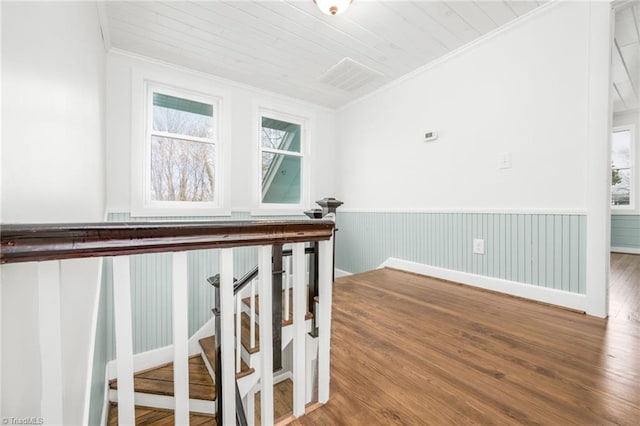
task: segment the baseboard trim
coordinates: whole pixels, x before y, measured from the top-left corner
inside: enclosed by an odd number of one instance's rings
[[[334,272],[336,280],[338,278],[339,278],[352,275],[352,273],[336,268],[335,267],[335,272]]]
[[[563,307],[579,311],[585,312],[587,304],[585,295],[573,293],[555,289],[546,288],[518,282],[457,271],[394,258],[388,258],[378,268],[387,267],[442,279],[489,290]]]
[[[617,253],[632,254],[640,254],[640,248],[622,247],[611,247],[610,251],[613,252]]]

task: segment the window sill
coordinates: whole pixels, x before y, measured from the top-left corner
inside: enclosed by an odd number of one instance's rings
[[[202,220],[207,217],[231,217],[231,211],[228,209],[206,207],[198,208],[178,207],[156,208],[149,207],[147,208],[132,208],[129,216],[137,218],[146,217],[157,219],[164,218],[194,218]]]
[[[611,210],[611,215],[640,215],[640,210],[639,210],[635,208],[623,208],[625,209],[617,208],[617,209],[612,207]]]
[[[257,216],[255,217],[264,216],[305,216],[304,212],[304,208],[300,206],[295,206],[293,207],[284,207],[280,208],[264,207],[256,209],[252,209],[250,212],[251,216]]]

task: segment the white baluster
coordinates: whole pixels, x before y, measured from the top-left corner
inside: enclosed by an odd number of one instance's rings
[[[251,290],[250,301],[250,347],[251,349],[255,348],[256,343],[255,334],[255,312],[256,308],[255,304],[256,290],[256,279],[252,279],[250,285]]]
[[[238,374],[241,370],[241,338],[242,334],[241,321],[241,317],[242,313],[241,308],[241,301],[240,292],[236,297],[236,334],[235,339],[236,343],[235,350],[235,363],[236,367],[235,370]]]
[[[284,283],[284,320],[287,321],[290,319],[290,295],[289,290],[290,286],[289,285],[291,273],[291,264],[292,256],[284,257],[286,266],[285,270]]]
[[[274,420],[273,391],[273,355],[272,348],[273,344],[272,339],[272,302],[271,298],[272,292],[272,246],[261,246],[259,249],[259,283],[260,337],[261,391],[261,424],[267,426],[272,425]]]
[[[134,372],[133,361],[132,316],[130,281],[130,256],[118,256],[113,259],[114,314],[115,320],[117,371],[118,395],[118,423],[124,425],[135,425],[134,397],[134,387],[133,376]]]
[[[331,327],[332,290],[333,248],[333,240],[319,242],[319,277],[318,281],[319,303],[319,311],[318,326],[319,330],[318,368],[318,402],[323,403],[328,402],[329,396],[330,370],[330,349]]]
[[[245,398],[245,408],[247,423],[249,425],[255,425],[255,392],[252,388],[248,393]]]
[[[217,397],[222,397],[223,413],[222,424],[227,425],[234,425],[236,408],[235,403],[235,392],[234,331],[234,323],[233,308],[234,304],[233,283],[233,249],[220,249],[220,301],[221,313],[220,317],[221,325],[221,336],[219,336],[221,344],[222,384],[223,394]]]
[[[189,384],[188,311],[187,252],[175,252],[173,255],[173,278],[172,282],[173,296],[173,336],[174,358],[173,362],[174,370],[175,419],[175,424],[184,425],[189,425]]]
[[[41,415],[48,422],[52,424],[63,424],[62,369],[60,307],[60,261],[46,261],[37,263],[39,295],[39,313],[42,383]]]
[[[293,393],[293,415],[297,417],[304,415],[306,398],[305,392],[306,386],[306,373],[305,369],[306,355],[306,326],[305,322],[307,293],[304,272],[306,263],[304,243],[295,243],[293,246],[292,261],[294,269],[293,274],[294,279],[293,286],[293,326],[294,330],[293,345],[293,382],[294,386]]]

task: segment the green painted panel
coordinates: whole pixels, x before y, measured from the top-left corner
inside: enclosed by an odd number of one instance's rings
[[[586,234],[586,223],[587,219],[586,216],[580,216],[579,248],[580,252],[580,256],[579,281],[579,294],[586,294]]]
[[[400,213],[338,212],[337,225],[340,230],[336,237],[336,268],[355,273],[374,269],[388,258],[393,257],[440,267],[585,294],[584,280],[586,255],[586,217],[579,215],[436,213]],[[474,238],[483,238],[485,242],[485,255],[472,254],[472,242]]]
[[[580,218],[577,216],[570,216],[570,261],[569,284],[570,292],[579,292],[580,290],[579,282],[580,256]]]
[[[611,247],[617,247],[640,249],[640,215],[612,215],[611,220]]]

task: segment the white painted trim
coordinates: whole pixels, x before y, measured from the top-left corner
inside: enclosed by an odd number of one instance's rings
[[[331,341],[332,299],[333,279],[332,281],[333,261],[333,237],[331,239],[319,242],[318,285],[319,300],[318,319],[318,402],[325,404],[329,401],[330,389],[330,353]]]
[[[630,202],[629,206],[625,206],[611,205],[611,215],[626,214],[640,214],[640,203],[637,199],[640,192],[639,185],[640,185],[638,165],[640,161],[639,157],[640,144],[636,134],[636,126],[631,123],[612,127],[611,133],[627,131],[630,133],[630,165],[629,167],[631,176],[630,197]]]
[[[93,372],[98,321],[98,317],[100,306],[100,302],[102,286],[102,274],[104,266],[104,258],[99,258],[99,262],[97,276],[97,289],[93,304],[93,309],[90,332],[90,343],[87,366],[87,370],[85,386],[85,394],[82,420],[82,424],[88,424],[91,400],[91,393],[93,376]]]
[[[252,134],[254,138],[254,151],[251,156],[253,160],[249,175],[253,177],[251,186],[253,189],[251,215],[255,216],[266,215],[300,215],[310,201],[311,197],[311,182],[312,172],[311,168],[312,148],[314,144],[316,133],[316,124],[317,118],[316,113],[312,110],[261,98],[252,100]],[[261,121],[263,116],[299,125],[301,130],[300,153],[287,153],[301,158],[301,193],[301,199],[299,204],[279,204],[262,202],[262,193],[261,158],[263,150],[261,142],[261,132],[262,126]]]
[[[108,369],[105,369],[104,375],[105,377],[104,391],[103,400],[103,406],[100,423],[100,426],[107,426],[109,406],[110,406],[109,395],[109,384]],[[89,423],[84,423],[87,424]]]
[[[134,396],[135,404],[140,406],[172,410],[173,411],[175,407],[175,398],[171,396],[150,394],[148,393],[135,392]],[[209,414],[215,414],[218,406],[212,401],[197,399],[188,399],[188,410],[191,412],[195,412]],[[118,402],[117,394],[117,390],[109,390],[109,401],[114,402]],[[188,423],[181,423],[175,422],[175,424],[184,425]]]
[[[60,279],[61,275],[59,260],[50,261],[38,262],[37,266],[38,282],[39,308],[40,364],[42,380],[41,385],[41,416],[52,424],[63,424],[62,347],[61,317]]]
[[[379,208],[375,207],[367,208],[346,207],[339,210],[338,215],[343,212],[346,213],[460,213],[483,214],[553,214],[576,215],[587,215],[587,209],[555,208],[463,208],[404,208],[400,207],[394,208]]]
[[[585,312],[587,304],[585,295],[553,289],[507,280],[479,275],[442,268],[395,258],[390,257],[377,268],[387,267],[468,285],[550,304],[569,308]]]
[[[259,298],[260,325],[259,329],[260,345],[260,372],[261,394],[261,424],[268,426],[273,424],[274,418],[273,377],[272,328],[271,297],[267,296],[272,294],[272,276],[271,274],[272,246],[260,246],[258,255],[259,267],[259,293],[262,297]]]
[[[190,337],[189,342],[189,356],[196,355],[194,354],[202,353],[202,349],[199,343],[200,339],[211,336],[215,334],[215,320],[213,316],[198,330]],[[214,302],[211,300],[211,306],[214,306]]]
[[[118,414],[119,422],[126,425],[135,424],[134,400],[133,357],[132,320],[130,266],[130,256],[118,256],[113,258],[113,284],[116,345],[116,358],[118,362],[117,374],[118,386],[118,392],[122,399],[118,406]]]
[[[189,424],[189,365],[188,356],[189,348],[188,321],[189,303],[188,299],[187,264],[187,251],[172,253],[173,266],[172,271],[172,297],[173,339],[173,370],[175,405],[175,424]]]
[[[509,31],[513,28],[544,13],[554,5],[562,3],[560,0],[551,0],[541,6],[536,8],[525,14],[495,29],[444,55],[392,81],[376,90],[347,103],[342,106],[337,108],[338,112],[357,104],[361,103],[372,97],[389,90],[434,68],[459,56],[481,44],[485,43],[502,34]]]
[[[334,276],[336,279],[339,278],[347,276],[354,275],[350,272],[349,272],[336,268],[335,268],[334,272]]]
[[[293,273],[293,341],[293,348],[292,352],[293,356],[293,416],[298,417],[305,415],[306,395],[306,374],[305,370],[306,354],[306,321],[305,323],[307,289],[305,272],[306,264],[306,260],[304,243],[295,243],[293,246],[293,254],[292,258],[294,270]]]
[[[221,310],[220,317],[220,325],[221,335],[216,337],[220,341],[221,349],[221,381],[223,390],[222,395],[217,395],[216,398],[222,398],[222,423],[225,425],[235,424],[235,415],[236,411],[235,396],[235,387],[236,383],[235,374],[235,358],[234,354],[235,344],[234,320],[233,267],[233,248],[226,248],[219,251],[220,285],[220,289],[219,293]]]
[[[230,90],[207,83],[208,81],[197,80],[187,73],[179,73],[139,66],[131,69],[131,145],[130,149],[131,161],[129,166],[131,171],[130,217],[179,216],[230,216],[230,191],[226,187],[230,181],[232,109],[232,100]],[[217,161],[216,166],[216,190],[214,202],[160,202],[150,200],[149,186],[147,177],[150,176],[150,137],[149,124],[151,119],[150,94],[154,89],[188,99],[192,99],[213,105],[216,116],[216,133],[214,137]]]
[[[632,254],[640,254],[640,248],[622,247],[611,247],[610,251],[613,252],[617,253]]]
[[[263,96],[273,98],[282,102],[291,103],[304,107],[317,109],[333,113],[335,109],[287,96],[274,92],[258,88],[250,85],[227,79],[211,74],[204,72],[195,70],[175,64],[116,48],[111,48],[109,54],[114,55],[118,55],[149,63],[182,72],[191,74],[198,77],[208,79],[215,83],[228,85],[233,87],[252,91]]]
[[[586,299],[585,310],[588,314],[603,318],[608,316],[608,292],[610,259],[611,197],[611,161],[612,93],[611,51],[613,43],[613,15],[610,2],[589,2],[589,34],[587,42],[588,54],[587,104],[586,129],[587,138],[586,145],[586,176],[585,184],[587,213],[586,234]]]
[[[640,211],[636,210],[613,210],[612,208],[611,216],[640,216]]]

